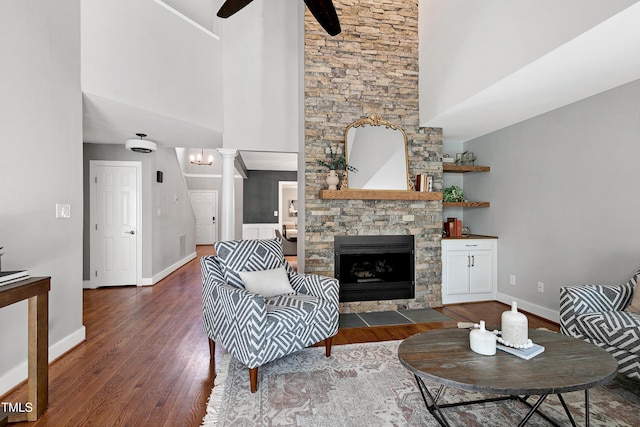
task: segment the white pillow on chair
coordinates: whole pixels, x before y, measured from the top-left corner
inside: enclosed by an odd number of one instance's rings
[[[266,297],[270,297],[294,293],[295,292],[290,283],[284,266],[279,268],[259,271],[242,271],[238,273],[243,281],[247,291]]]

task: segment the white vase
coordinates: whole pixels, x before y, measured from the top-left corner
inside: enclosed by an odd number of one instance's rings
[[[512,303],[511,310],[503,312],[501,318],[501,329],[502,327],[501,336],[505,343],[511,346],[521,346],[527,344],[528,340],[528,321],[525,315],[517,311],[517,304],[514,300]]]
[[[496,336],[492,332],[485,330],[485,321],[480,321],[480,329],[475,329],[470,331],[470,346],[471,350],[479,354],[484,355],[495,355],[496,351]]]
[[[335,170],[330,170],[328,175],[327,176],[326,180],[328,187],[329,190],[335,190],[337,189],[337,185],[339,182],[339,178]]]

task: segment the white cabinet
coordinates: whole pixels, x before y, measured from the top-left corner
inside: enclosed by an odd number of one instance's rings
[[[478,239],[464,238],[466,239],[442,239],[442,278],[443,282],[442,289],[442,304],[489,300],[496,299],[497,281],[497,239],[490,238]]]

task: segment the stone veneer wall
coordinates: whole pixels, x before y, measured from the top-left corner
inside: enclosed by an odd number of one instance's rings
[[[341,304],[341,312],[380,311],[441,305],[441,249],[442,205],[441,201],[319,200],[319,190],[326,188],[326,171],[317,165],[316,159],[325,158],[330,147],[343,149],[345,128],[352,122],[375,113],[403,127],[408,136],[409,168],[412,179],[419,173],[429,173],[434,179],[434,191],[442,191],[442,136],[441,129],[419,128],[418,95],[418,0],[333,0],[341,20],[342,33],[334,37],[327,36],[307,10],[305,17],[305,236],[305,272],[334,276],[333,240],[335,235],[415,235],[416,249],[416,299],[346,303]]]

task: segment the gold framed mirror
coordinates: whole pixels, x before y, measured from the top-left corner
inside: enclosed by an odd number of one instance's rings
[[[408,160],[407,135],[403,128],[382,118],[376,113],[350,124],[346,129],[344,138],[345,148],[345,158],[348,165],[354,167],[357,171],[345,171],[345,175],[341,189],[405,190],[415,190],[409,175]]]

